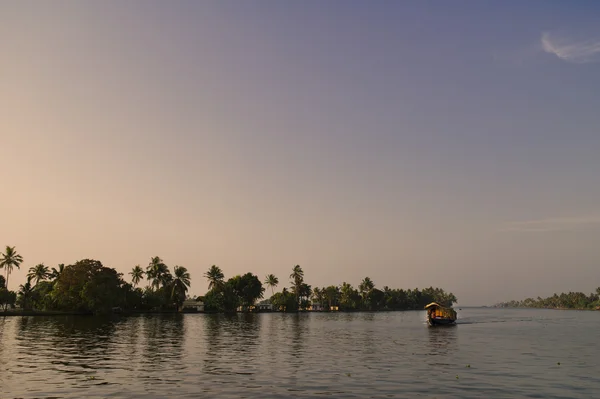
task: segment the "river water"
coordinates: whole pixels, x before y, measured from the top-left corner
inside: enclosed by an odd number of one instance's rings
[[[600,398],[600,312],[508,309],[464,308],[458,312],[459,324],[453,327],[429,327],[424,323],[425,312],[274,314],[206,315],[202,314],[137,316],[105,319],[94,317],[0,317],[0,398],[227,398],[335,397],[346,398]]]

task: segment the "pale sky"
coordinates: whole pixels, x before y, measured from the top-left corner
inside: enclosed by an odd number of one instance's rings
[[[208,285],[202,275],[212,263],[220,266],[228,277],[250,271],[262,278],[272,272],[285,284],[295,263],[303,266],[306,282],[314,286],[353,283],[369,275],[378,287],[419,288],[438,286],[454,293],[462,305],[492,304],[502,300],[580,290],[588,293],[600,285],[600,3],[580,1],[425,2],[283,1],[0,1],[0,179],[5,185],[0,201],[0,245],[15,245],[26,261],[8,282],[13,290],[24,281],[28,268],[43,261],[49,267],[91,257],[126,274],[136,264],[146,266],[152,256],[161,256],[169,266],[185,265],[192,274],[192,294],[204,294]]]

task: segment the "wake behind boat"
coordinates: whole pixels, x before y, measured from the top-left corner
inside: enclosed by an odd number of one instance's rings
[[[457,318],[457,314],[455,310],[451,308],[446,308],[435,302],[433,302],[425,306],[425,308],[427,311],[427,318],[428,324],[432,326],[439,325],[449,325],[454,324]]]

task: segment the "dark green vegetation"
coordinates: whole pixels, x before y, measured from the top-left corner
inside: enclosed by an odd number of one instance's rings
[[[18,292],[8,291],[5,277],[0,278],[0,304],[6,309],[15,305],[20,306],[24,313],[34,311],[84,313],[105,313],[117,311],[175,311],[180,309],[190,284],[190,275],[185,267],[175,266],[172,274],[160,257],[153,257],[145,272],[138,265],[133,271],[133,285],[124,281],[122,274],[96,260],[85,259],[66,266],[61,264],[56,268],[50,269],[42,263],[30,268],[27,277],[27,282],[19,287]],[[7,271],[7,275],[13,270],[5,265],[19,266],[22,260],[13,247],[7,247],[5,253],[0,256],[0,263]],[[147,276],[150,286],[143,289],[135,288],[144,274]]]
[[[345,282],[339,286],[317,287],[313,288],[304,282],[304,272],[301,266],[297,265],[292,268],[292,272],[289,277],[291,286],[273,294],[268,301],[274,311],[292,312],[309,310],[328,311],[372,311],[422,309],[427,304],[434,301],[450,306],[458,300],[454,295],[438,288],[416,289],[412,290],[392,289],[385,287],[378,289],[370,278],[366,277],[356,289],[351,285]],[[264,289],[257,276],[250,273],[241,276],[237,276],[225,281],[224,274],[218,266],[214,265],[203,275],[209,280],[209,292],[202,299],[205,305],[205,311],[212,312],[232,312],[237,309],[250,310],[257,300],[263,297]],[[279,283],[279,279],[271,274],[265,277],[264,283],[274,289]]]
[[[138,264],[128,273],[131,278],[131,284],[125,281],[122,274],[96,260],[84,259],[70,265],[61,264],[51,269],[42,264],[31,267],[27,275],[27,282],[19,287],[18,292],[8,291],[6,282],[14,266],[19,268],[23,260],[13,247],[7,247],[5,253],[0,256],[0,265],[6,269],[6,278],[0,276],[0,303],[5,309],[17,305],[25,312],[65,312],[88,313],[168,311],[181,311],[187,298],[186,306],[203,303],[205,312],[230,312],[255,310],[256,302],[264,296],[265,289],[260,279],[252,273],[237,275],[226,280],[223,271],[216,265],[211,266],[203,276],[209,281],[209,290],[204,296],[191,299],[187,297],[191,276],[185,267],[174,265],[172,273],[161,258],[153,256],[145,270]],[[427,304],[434,301],[449,306],[456,302],[456,296],[438,288],[406,290],[385,288],[378,289],[369,277],[365,277],[357,289],[345,282],[339,286],[317,287],[313,288],[304,281],[304,270],[297,264],[292,269],[289,288],[283,288],[281,292],[275,292],[274,288],[279,284],[279,280],[273,273],[265,277],[264,285],[270,287],[272,296],[260,304],[262,309],[290,312],[309,310],[328,311],[367,311],[421,309]],[[147,288],[137,287],[144,278],[147,282]]]
[[[211,287],[204,297],[205,312],[232,312],[237,311],[240,307],[244,310],[248,310],[255,304],[257,300],[263,297],[264,289],[258,277],[250,273],[233,277],[224,282],[224,276],[219,267],[213,265],[205,275],[209,280]]]
[[[598,287],[595,293],[586,294],[581,292],[574,292],[555,294],[553,296],[545,298],[537,297],[537,299],[530,298],[520,301],[511,301],[505,302],[495,305],[496,307],[511,308],[539,308],[562,309],[600,309],[600,287]]]
[[[420,290],[418,288],[405,290],[401,289],[395,289],[385,286],[380,289],[376,288],[374,283],[369,277],[365,277],[356,290],[351,284],[344,282],[339,286],[331,286],[320,288],[316,287],[312,290],[311,297],[313,302],[322,304],[323,310],[336,309],[343,311],[365,310],[369,311],[390,310],[406,310],[423,309],[428,303],[437,302],[446,306],[452,306],[457,300],[453,293],[446,293],[443,289],[430,287]]]

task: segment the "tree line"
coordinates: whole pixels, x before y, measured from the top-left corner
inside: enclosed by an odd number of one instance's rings
[[[455,296],[439,288],[413,289],[392,289],[386,286],[379,290],[369,277],[365,277],[357,288],[345,282],[338,286],[313,287],[305,282],[303,269],[298,265],[294,266],[289,277],[290,285],[275,293],[280,280],[273,274],[267,275],[263,281],[251,273],[234,276],[226,280],[221,268],[213,264],[204,275],[209,284],[207,294],[190,299],[187,294],[191,281],[191,275],[184,266],[174,266],[172,272],[159,256],[152,257],[145,268],[137,264],[129,273],[130,282],[125,281],[123,274],[110,267],[105,267],[100,261],[89,259],[80,260],[71,265],[61,264],[50,269],[42,263],[31,267],[27,275],[27,282],[19,287],[17,292],[8,290],[9,277],[14,268],[19,269],[24,259],[13,247],[8,247],[0,256],[0,267],[6,270],[6,278],[0,275],[0,303],[5,309],[16,304],[25,310],[62,311],[93,313],[109,312],[118,309],[125,311],[181,311],[185,300],[202,301],[206,312],[234,312],[238,310],[252,310],[258,301],[264,297],[267,286],[272,294],[264,302],[271,304],[274,310],[288,312],[316,309],[327,311],[335,309],[343,311],[366,310],[371,311],[421,309],[427,304],[434,301],[450,307],[457,301]],[[147,281],[146,287],[139,286],[143,279]]]
[[[582,292],[573,292],[557,294],[546,298],[536,297],[538,298],[527,298],[521,301],[513,300],[496,304],[495,307],[512,308],[538,308],[561,309],[600,309],[600,287],[598,287],[595,292],[591,293],[588,295]]]
[[[117,310],[122,311],[179,310],[186,297],[191,278],[186,268],[181,266],[174,266],[172,273],[160,257],[152,257],[145,271],[137,264],[130,273],[132,282],[128,283],[123,278],[123,274],[110,267],[105,267],[99,260],[87,259],[78,261],[71,265],[60,264],[55,268],[50,268],[42,263],[29,268],[26,283],[19,286],[18,291],[9,291],[8,286],[9,277],[14,268],[20,269],[23,259],[16,251],[14,247],[7,246],[5,252],[0,255],[0,267],[6,270],[6,278],[0,275],[0,303],[5,309],[16,304],[25,310],[74,312],[83,313],[107,313]],[[144,288],[136,287],[144,276],[148,280],[148,286]]]
[[[351,284],[344,282],[340,286],[317,287],[313,288],[304,281],[304,272],[300,265],[295,265],[290,276],[290,287],[285,287],[279,292],[274,292],[274,288],[279,285],[279,279],[271,273],[265,277],[264,284],[271,289],[271,297],[266,301],[273,306],[274,310],[288,312],[293,312],[318,308],[319,310],[328,311],[335,309],[342,311],[359,311],[402,310],[421,309],[430,302],[437,302],[446,306],[451,306],[458,301],[454,295],[439,288],[413,289],[406,290],[400,289],[391,289],[386,286],[381,289],[377,289],[374,283],[369,277],[365,277],[356,290]],[[205,311],[220,311],[224,312],[233,311],[239,307],[246,308],[253,306],[258,299],[262,298],[265,290],[256,276],[249,273],[241,277],[237,276],[225,281],[224,274],[218,266],[214,265],[204,275],[209,281],[209,290],[204,297],[199,297],[204,301]]]

